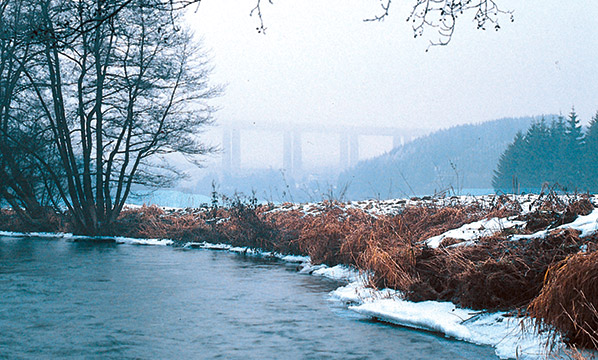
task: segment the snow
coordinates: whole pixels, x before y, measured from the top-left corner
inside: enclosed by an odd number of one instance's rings
[[[558,229],[568,229],[568,228],[580,230],[581,232],[580,236],[583,237],[588,236],[598,231],[598,209],[594,209],[591,213],[585,216],[580,216],[574,221],[572,223],[564,224],[558,227]]]
[[[428,301],[416,303],[394,298],[395,299],[381,299],[360,305],[350,306],[349,309],[380,320],[402,326],[440,333],[448,337],[481,345],[494,346],[496,355],[502,359],[544,359],[547,355],[546,345],[549,339],[547,334],[543,335],[531,332],[524,332],[521,328],[534,329],[529,319],[524,320],[507,316],[502,312],[484,314],[480,314],[468,309],[456,308],[454,304],[447,302]],[[526,326],[522,327],[521,321],[527,321]]]
[[[441,333],[447,336],[460,340],[467,340],[472,338],[471,333],[467,327],[460,322],[469,317],[467,310],[456,308],[454,304],[447,302],[428,301],[416,303],[398,299],[386,298],[359,305],[350,306],[349,309],[353,310],[361,314],[376,318],[402,326]]]
[[[36,232],[24,233],[20,232],[0,231],[0,236],[9,237],[26,237],[49,238],[59,238],[72,237],[75,235],[68,233],[54,233]]]
[[[132,238],[116,237],[115,240],[118,244],[139,245],[154,246],[169,246],[175,243],[174,241],[169,239],[140,239]]]
[[[359,272],[354,269],[344,265],[337,265],[333,267],[324,266],[314,270],[311,274],[321,276],[328,278],[341,281],[354,281],[359,277]]]
[[[187,248],[198,248],[216,250],[229,250],[233,247],[231,245],[225,244],[220,243],[216,244],[204,242],[199,243],[195,242],[188,242],[182,247]]]
[[[308,256],[292,255],[280,255],[280,259],[286,262],[295,263],[306,263],[310,261],[310,259]]]
[[[401,326],[415,329],[439,333],[448,337],[481,345],[494,346],[496,355],[504,360],[514,358],[532,360],[546,359],[548,351],[546,345],[550,339],[548,333],[539,334],[533,331],[534,327],[530,319],[523,319],[509,316],[505,312],[486,313],[457,307],[453,303],[436,301],[412,302],[402,299],[400,292],[390,289],[376,290],[365,287],[365,281],[359,280],[334,290],[330,295],[333,300],[340,301],[349,304],[348,309],[368,317]],[[557,338],[557,347],[563,347],[562,342]]]
[[[300,273],[310,274],[345,282],[346,284],[329,293],[331,300],[343,302],[348,305],[348,309],[365,316],[401,326],[439,333],[451,338],[494,347],[497,356],[504,359],[511,358],[535,360],[547,358],[550,333],[536,333],[530,319],[515,318],[504,312],[485,313],[457,307],[453,303],[436,301],[412,302],[404,300],[400,292],[390,289],[377,290],[366,286],[368,274],[361,274],[355,269],[344,265],[328,266],[323,264],[313,265],[308,256],[286,255],[245,247],[236,247],[226,244],[215,244],[204,242],[191,242],[184,245],[185,248],[196,248],[226,251],[253,256],[277,258],[286,262],[299,263]],[[489,236],[506,229],[525,226],[525,222],[506,218],[491,218],[470,223],[423,241],[428,247],[437,248],[446,237],[465,241],[457,245],[471,244],[481,237]],[[497,198],[493,196],[473,197],[464,196],[439,199],[419,199],[353,202],[340,206],[348,208],[359,208],[373,215],[398,213],[408,206],[415,206],[431,202],[440,206],[444,206],[456,203],[462,205],[471,202],[492,204]],[[580,231],[582,237],[598,232],[598,208],[586,216],[581,216],[571,223],[562,225],[555,229],[575,229]],[[90,240],[99,239],[68,234],[28,233],[30,234],[0,231],[0,236],[13,237],[22,237],[63,238],[67,240]],[[120,244],[160,246],[172,246],[174,242],[168,239],[134,239],[115,236],[114,241]],[[300,210],[307,215],[319,213],[329,204],[317,203],[315,204],[284,204],[272,211]],[[539,196],[533,195],[516,196],[524,214],[533,210]],[[543,230],[529,235],[514,235],[509,238],[515,240],[546,237],[550,230]],[[560,339],[555,338],[557,349],[564,346]],[[591,200],[596,204],[597,200],[594,196]]]
[[[549,235],[551,231],[563,229],[571,229],[580,231],[580,237],[585,237],[593,234],[598,231],[598,209],[594,209],[590,214],[583,216],[579,216],[577,219],[570,223],[564,224],[552,230],[543,230],[536,232],[532,234],[524,235],[513,235],[510,239],[515,241],[518,240],[530,239],[543,238]]]
[[[398,297],[400,292],[392,289],[377,290],[366,286],[366,280],[364,276],[357,279],[358,280],[338,288],[330,293],[331,298],[348,304],[359,304],[376,299]]]
[[[525,226],[525,221],[511,220],[507,218],[492,218],[478,221],[463,225],[459,228],[450,230],[442,234],[430,238],[424,241],[430,248],[437,248],[445,238],[451,238],[463,240],[475,240],[486,236],[490,236],[498,232],[511,228]]]
[[[173,240],[167,239],[146,239],[122,237],[98,237],[79,235],[75,235],[71,233],[50,233],[38,232],[24,233],[16,232],[0,231],[0,236],[11,237],[19,237],[53,239],[59,238],[68,241],[111,241],[120,244],[136,245],[169,246],[174,244]]]

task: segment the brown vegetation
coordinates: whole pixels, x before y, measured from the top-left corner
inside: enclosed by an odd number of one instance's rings
[[[598,251],[588,253],[580,253],[572,255],[561,261],[550,266],[545,278],[544,285],[541,292],[530,304],[529,311],[532,316],[561,331],[568,343],[587,348],[598,349]]]
[[[445,300],[468,308],[492,310],[515,310],[525,313],[528,306],[531,314],[564,333],[572,344],[596,348],[598,314],[595,309],[598,296],[598,235],[580,239],[578,231],[553,229],[591,211],[595,208],[585,196],[564,201],[556,196],[541,196],[533,205],[534,211],[523,215],[520,203],[502,195],[490,203],[436,205],[427,203],[405,207],[393,215],[376,214],[367,209],[357,209],[338,202],[327,201],[303,211],[294,208],[292,204],[275,207],[240,198],[228,199],[226,206],[167,211],[155,206],[147,206],[123,211],[111,231],[122,236],[152,238],[170,238],[181,244],[196,242],[226,243],[235,246],[245,246],[287,254],[309,255],[313,264],[345,264],[354,266],[370,275],[370,284],[377,288],[387,287],[401,290],[410,301]],[[429,238],[480,219],[510,216],[527,222],[527,227],[506,230],[477,240],[473,246],[461,246],[458,239],[444,239],[439,248],[430,248],[423,242]],[[3,209],[0,213],[0,221],[5,229],[16,230],[22,225],[14,222],[16,217]],[[513,233],[527,234],[546,229],[551,231],[547,237],[511,239]],[[54,227],[64,229],[66,221],[58,219]],[[579,254],[583,247],[589,254]]]

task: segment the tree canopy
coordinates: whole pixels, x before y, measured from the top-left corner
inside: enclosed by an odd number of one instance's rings
[[[544,119],[531,125],[525,133],[519,133],[501,156],[496,168],[493,180],[493,186],[497,191],[508,192],[537,192],[547,185],[557,185],[567,191],[590,191],[594,192],[598,190],[598,168],[595,161],[595,155],[598,148],[598,127],[596,115],[592,120],[584,134],[577,114],[573,109],[566,119],[561,116],[555,119],[549,125]]]
[[[209,69],[201,51],[181,24],[181,13],[176,10],[185,1],[139,0],[115,1],[91,0],[41,0],[33,3],[26,0],[9,0],[2,3],[0,22],[0,72],[3,80],[0,84],[0,170],[1,174],[0,195],[30,222],[43,224],[45,211],[49,206],[55,209],[66,208],[72,216],[79,232],[95,235],[106,231],[121,211],[134,185],[162,186],[176,179],[180,174],[166,163],[162,156],[174,152],[189,156],[202,155],[211,150],[200,142],[198,136],[203,126],[210,122],[213,109],[205,102],[220,91],[207,83]]]

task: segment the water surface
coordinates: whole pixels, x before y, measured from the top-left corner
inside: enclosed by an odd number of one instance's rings
[[[447,339],[435,334],[420,332],[375,322],[349,311],[342,304],[330,300],[328,293],[342,284],[319,277],[296,273],[295,265],[218,251],[180,249],[156,246],[141,246],[72,242],[59,239],[23,239],[0,237],[0,358],[15,359],[65,358],[120,359],[463,359],[496,359],[493,349]]]

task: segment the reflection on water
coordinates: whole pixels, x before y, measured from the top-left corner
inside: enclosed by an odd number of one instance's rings
[[[328,299],[328,293],[340,284],[333,281],[296,273],[294,265],[222,252],[79,242],[75,243],[62,240],[0,238],[0,358],[195,359],[215,358],[230,359],[452,359],[495,359],[492,349],[446,339],[439,336],[377,323],[347,310],[343,305]]]

